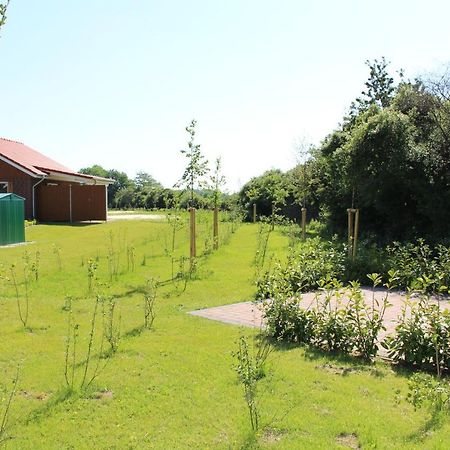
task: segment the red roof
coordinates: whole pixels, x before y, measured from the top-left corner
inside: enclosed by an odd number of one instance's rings
[[[69,174],[77,174],[74,171],[64,166],[27,146],[20,142],[15,141],[2,138],[0,138],[0,157],[4,157],[22,168],[26,171],[30,172],[34,175],[41,176],[45,175],[50,171],[62,172]]]
[[[88,184],[113,184],[114,180],[107,178],[84,174],[77,173],[27,146],[22,143],[4,138],[0,138],[0,158],[19,169],[32,176],[41,177],[49,175],[49,179],[64,176],[69,176],[71,180],[79,181],[80,177],[86,180],[90,180]]]

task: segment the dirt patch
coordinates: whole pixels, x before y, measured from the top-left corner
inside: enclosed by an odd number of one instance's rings
[[[353,433],[350,434],[346,433],[340,433],[336,438],[336,442],[337,444],[346,448],[356,449],[360,449],[361,448],[357,435]]]
[[[262,443],[267,444],[275,444],[281,440],[286,433],[286,431],[272,428],[267,428],[263,430],[263,431],[260,439]]]
[[[113,392],[109,390],[105,390],[103,391],[99,391],[92,394],[91,398],[97,400],[103,400],[112,399],[113,397]]]
[[[50,397],[51,393],[45,392],[37,392],[21,391],[21,394],[24,398],[36,400],[43,401]]]

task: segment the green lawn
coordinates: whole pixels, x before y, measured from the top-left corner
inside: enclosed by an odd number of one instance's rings
[[[380,363],[373,366],[296,347],[280,347],[269,356],[268,374],[261,382],[260,409],[264,428],[256,439],[252,438],[242,389],[237,380],[232,354],[240,334],[253,335],[257,332],[188,315],[189,310],[253,299],[253,263],[258,229],[257,225],[243,225],[232,235],[230,225],[225,225],[230,241],[216,252],[200,259],[197,278],[189,283],[184,293],[170,282],[159,289],[153,330],[139,332],[143,319],[142,287],[151,275],[164,282],[171,276],[171,261],[166,251],[171,245],[171,232],[168,223],[143,221],[118,222],[85,226],[40,225],[27,228],[28,246],[0,249],[0,263],[6,276],[14,262],[21,298],[24,294],[23,275],[23,254],[28,251],[31,263],[39,250],[39,280],[30,283],[30,316],[27,330],[20,323],[13,287],[4,279],[0,286],[0,373],[1,413],[16,370],[20,364],[20,379],[9,417],[9,449],[143,449],[211,449],[260,448],[300,449],[365,448],[396,449],[448,449],[450,440],[449,421],[432,424],[426,411],[415,412],[405,400],[408,376]],[[117,298],[122,338],[117,351],[87,391],[67,395],[64,378],[65,343],[67,328],[66,296],[72,296],[75,321],[80,324],[77,352],[82,361],[86,351],[94,300],[88,293],[87,265],[90,258],[98,262],[99,290]],[[119,258],[120,273],[117,280],[110,281],[107,256],[113,236],[112,249]],[[287,238],[278,232],[271,236],[270,253],[286,254]],[[209,218],[201,216],[198,245],[201,250],[209,246]],[[188,239],[186,227],[178,231],[176,255],[187,255]],[[97,364],[102,315],[99,315],[91,368]],[[135,268],[128,267],[126,247],[135,249]],[[60,270],[55,248],[59,250],[62,266]],[[81,366],[77,374],[81,378]]]

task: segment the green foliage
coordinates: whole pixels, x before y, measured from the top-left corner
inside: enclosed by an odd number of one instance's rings
[[[365,63],[369,68],[370,73],[367,81],[365,82],[366,90],[361,92],[362,97],[356,99],[356,104],[352,104],[352,111],[361,111],[365,109],[370,105],[375,104],[381,107],[388,107],[395,91],[394,79],[389,74],[387,68],[389,64],[383,56],[380,61],[376,59],[372,62],[368,60]]]
[[[404,243],[394,242],[387,247],[387,266],[397,269],[399,278],[399,286],[405,289],[409,288],[414,289],[425,289],[426,292],[442,292],[443,288],[450,286],[450,247],[439,244],[433,248],[421,238],[414,242]],[[424,276],[428,280],[425,285],[420,280],[424,281]]]
[[[221,189],[225,184],[226,180],[222,173],[222,165],[220,157],[216,159],[213,173],[210,177],[210,188],[212,192],[212,204],[214,208],[219,208],[220,201],[222,194]]]
[[[265,366],[267,358],[272,350],[270,343],[264,338],[256,343],[257,350],[252,354],[249,348],[249,344],[244,336],[241,336],[238,345],[238,350],[233,354],[237,361],[235,368],[239,379],[244,389],[244,395],[248,410],[251,426],[253,431],[258,431],[260,416],[258,401],[258,381],[265,376]]]
[[[437,379],[429,374],[417,373],[410,378],[408,385],[408,390],[407,401],[413,405],[415,409],[419,409],[424,406],[428,408],[434,417],[441,412],[450,413],[450,384],[448,379]]]
[[[381,330],[384,330],[383,319],[387,307],[390,307],[387,293],[382,300],[376,299],[374,290],[371,303],[367,304],[358,283],[352,282],[346,289],[337,279],[329,277],[318,282],[319,289],[315,295],[313,301],[308,304],[300,295],[293,295],[291,287],[283,280],[278,284],[273,286],[276,292],[272,299],[263,301],[263,310],[269,335],[277,339],[302,344],[310,344],[327,351],[336,351],[358,355],[367,360],[374,358],[378,352],[378,336]],[[375,273],[368,275],[375,289],[381,282],[381,276]],[[395,272],[391,272],[390,281],[387,285],[388,289],[394,288],[397,277]]]
[[[344,245],[339,245],[335,242],[324,242],[318,237],[308,240],[298,248],[291,249],[289,253],[285,265],[277,261],[271,270],[267,270],[257,281],[256,299],[262,299],[271,298],[277,291],[279,283],[287,284],[293,293],[302,292],[316,289],[321,279],[340,277],[345,271],[346,251]]]
[[[0,29],[6,22],[6,16],[7,8],[9,4],[9,0],[6,1],[8,2],[0,4]]]
[[[104,326],[104,336],[110,346],[111,353],[116,353],[118,349],[120,341],[121,336],[120,327],[120,320],[121,322],[120,314],[117,318],[117,299],[111,296],[107,296],[102,298],[104,321],[103,328]]]
[[[194,191],[197,186],[202,187],[203,177],[208,173],[208,163],[201,152],[200,145],[195,143],[195,136],[196,132],[195,128],[197,123],[195,119],[185,128],[189,135],[188,148],[186,149],[182,149],[181,152],[187,159],[187,165],[181,178],[176,185],[178,187],[184,187],[189,192],[190,200],[189,206],[194,206]]]
[[[398,319],[398,323],[395,330],[395,334],[387,337],[383,345],[387,350],[390,357],[395,361],[427,370],[434,368],[438,374],[449,371],[450,367],[450,314],[448,310],[441,310],[438,304],[431,302],[427,296],[420,296],[417,301],[410,299],[406,301],[402,309],[402,314]]]
[[[285,175],[279,170],[271,170],[264,173],[262,176],[253,178],[243,186],[239,194],[239,201],[243,208],[247,214],[247,219],[252,219],[253,204],[257,204],[257,211],[258,217],[267,216],[274,218],[282,204],[284,203],[289,193],[288,181]]]
[[[146,283],[143,294],[144,304],[143,311],[144,309],[144,328],[151,329],[156,315],[155,312],[155,305],[157,294],[158,282],[153,278],[149,278]]]

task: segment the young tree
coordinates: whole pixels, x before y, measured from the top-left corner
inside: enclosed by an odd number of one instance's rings
[[[218,243],[219,238],[218,233],[218,208],[221,196],[221,188],[225,183],[225,178],[222,174],[221,169],[221,159],[220,157],[215,160],[214,174],[210,177],[212,192],[213,190],[213,205],[214,209],[213,218],[213,245],[214,249],[217,249],[219,244]]]
[[[195,129],[197,122],[194,118],[186,128],[186,130],[189,134],[188,149],[182,149],[181,152],[187,159],[188,163],[180,180],[176,183],[175,187],[183,187],[190,192],[190,205],[192,208],[194,201],[194,191],[196,187],[201,187],[203,177],[208,173],[208,162],[202,154],[200,149],[200,145],[195,143]]]
[[[9,4],[9,0],[6,0],[8,1],[4,4],[0,4],[0,29],[5,24],[6,20],[6,14],[7,8]]]
[[[221,159],[219,156],[215,161],[214,171],[210,178],[211,188],[213,195],[213,206],[215,210],[217,207],[218,209],[222,193],[220,188],[225,185],[226,181],[225,177],[223,176],[222,171]]]

